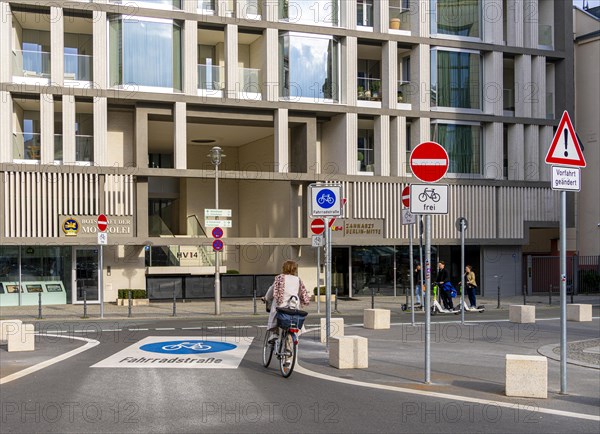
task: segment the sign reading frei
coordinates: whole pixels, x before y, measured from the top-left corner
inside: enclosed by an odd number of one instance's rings
[[[342,186],[338,184],[311,184],[309,187],[309,213],[310,217],[338,217],[341,215],[342,201]]]
[[[410,212],[414,214],[448,214],[448,195],[449,185],[411,184],[410,195]]]
[[[97,233],[101,232],[98,227],[101,226],[96,215],[82,215],[78,216],[70,215],[59,215],[60,233],[61,237],[70,236],[75,236],[78,238],[86,237],[95,239]],[[106,227],[105,232],[111,234],[129,236],[133,236],[133,216],[106,216]]]

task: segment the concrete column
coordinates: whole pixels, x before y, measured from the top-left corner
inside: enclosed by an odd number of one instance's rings
[[[350,174],[357,174],[357,157],[358,135],[358,113],[349,113],[345,115],[346,121],[346,141],[345,141],[347,149],[346,160],[346,169],[345,173]]]
[[[503,0],[485,0],[482,2],[483,40],[487,43],[491,43],[499,45],[503,45],[503,41],[504,37],[503,32]]]
[[[418,2],[418,16],[412,16],[412,21],[418,21],[418,36],[425,38],[430,37],[431,31],[430,32],[431,27],[432,13],[430,5],[430,0],[414,0]]]
[[[147,168],[149,165],[148,150],[148,115],[145,109],[137,108],[135,116],[135,161],[136,167],[143,168]]]
[[[540,179],[542,181],[551,181],[551,165],[545,164],[545,158],[548,150],[552,141],[554,135],[554,131],[552,126],[539,126],[539,135],[540,139],[539,148],[539,157]]]
[[[417,142],[413,144],[413,147],[423,142],[432,140],[431,133],[431,120],[428,118],[420,117],[416,122],[418,126],[418,133],[417,138],[418,138]]]
[[[374,1],[374,8],[373,12],[374,24],[374,31],[381,33],[388,33],[389,29],[389,2],[378,0],[380,1]],[[356,4],[356,2],[352,2],[350,3]]]
[[[107,65],[108,53],[107,19],[107,12],[94,11],[93,14],[93,51],[94,55],[93,62],[93,73],[94,87],[99,88],[105,88],[109,87],[108,72],[109,66]]]
[[[63,142],[63,164],[67,165],[70,164],[75,164],[76,160],[76,139],[75,135],[76,133],[75,129],[76,119],[76,103],[74,95],[62,95],[62,120]]]
[[[228,98],[237,98],[237,92],[241,90],[239,78],[238,53],[238,25],[227,24],[225,31],[225,53],[226,63],[225,67],[226,83],[226,94]]]
[[[483,55],[483,73],[484,77],[482,91],[483,89],[483,109],[484,113],[499,116],[503,116],[503,56],[502,52],[488,52]]]
[[[382,63],[382,108],[386,108],[395,109],[397,105],[398,79],[398,50],[396,41],[389,41],[383,44]]]
[[[390,176],[399,176],[401,177],[406,176],[406,161],[407,143],[408,145],[406,134],[406,118],[399,116],[397,117],[392,117],[390,123]]]
[[[51,82],[57,85],[62,86],[64,82],[64,22],[63,9],[58,7],[50,7],[50,29],[51,51]]]
[[[268,28],[264,34],[264,53],[266,54],[263,58],[263,77],[264,81],[263,88],[263,97],[266,97],[266,101],[279,101],[279,48],[278,29]]]
[[[521,47],[524,45],[524,22],[523,24],[524,15],[523,0],[507,0],[507,36],[506,34],[507,41],[507,45]]]
[[[136,176],[135,188],[136,192],[135,197],[136,201],[135,224],[136,231],[135,235],[140,238],[145,238],[149,236],[148,233],[148,178]]]
[[[532,117],[544,119],[546,118],[546,94],[547,90],[546,81],[546,56],[532,56],[532,83],[534,86],[535,93],[532,99]]]
[[[536,125],[525,125],[525,144],[524,153],[525,158],[524,177],[526,181],[540,181],[540,161],[539,138],[539,127]]]
[[[317,123],[316,118],[312,118],[307,121],[306,128],[306,151],[307,173],[317,175],[315,174],[320,173],[318,166],[320,162],[320,155],[318,155],[317,138]]]
[[[422,44],[414,49],[411,55],[411,70],[415,73],[411,78],[411,82],[418,83],[418,90],[415,86],[415,94],[411,95],[411,100],[413,109],[418,109],[425,112],[429,111],[431,106],[430,102],[431,94],[431,78],[430,74],[431,62],[430,46]]]
[[[356,106],[357,102],[357,38],[355,37],[346,37],[342,44],[341,52],[342,62],[342,67],[340,72],[341,84],[341,103],[350,106]]]
[[[525,143],[524,132],[524,125],[521,124],[508,125],[508,153],[507,157],[508,165],[508,180],[524,180]]]
[[[182,7],[183,11],[190,13],[198,13],[198,2],[196,1],[184,0],[182,3]]]
[[[483,176],[487,179],[494,179],[503,180],[503,123],[490,123],[484,125],[484,148],[482,153],[483,157]]]
[[[52,94],[46,94],[42,93],[40,96],[40,117],[41,137],[40,164],[52,164],[54,160],[54,99]]]
[[[535,97],[536,84],[531,82],[531,56],[526,55],[515,56],[515,117],[532,117],[532,101]]]
[[[107,154],[108,150],[107,148],[108,144],[107,137],[107,119],[108,115],[107,110],[107,97],[95,97],[93,103],[93,116],[94,138],[94,165],[99,166],[106,165]]]
[[[357,28],[357,5],[356,1],[345,1],[343,0],[338,3],[340,10],[340,22],[339,24],[341,28],[349,29],[353,30]],[[377,5],[381,2],[376,0],[375,10],[374,15],[377,10]]]
[[[528,48],[538,48],[539,44],[539,9],[538,0],[522,0],[523,4],[524,21],[524,46]]]
[[[186,20],[184,26],[183,64],[183,91],[189,95],[198,95],[198,57],[197,53],[198,49],[198,36],[197,23],[196,21]],[[187,1],[186,4],[195,2]]]
[[[12,62],[5,60],[12,59],[12,48],[11,44],[12,28],[12,16],[9,3],[4,2],[0,2],[0,59],[4,59],[4,61],[0,62],[0,82],[10,82],[12,75],[12,69],[11,71]]]
[[[173,107],[174,129],[174,169],[187,169],[187,106],[185,102],[176,102]]]
[[[380,176],[390,176],[390,119],[389,115],[382,115],[375,118],[374,132],[375,146],[375,175]]]
[[[263,5],[262,18],[267,21],[271,22],[275,22],[279,21],[279,7],[278,0],[261,0]]]
[[[7,163],[13,161],[13,142],[12,131],[14,127],[13,124],[13,102],[10,92],[4,91],[0,91],[0,143],[6,144],[4,146],[0,146],[0,163]]]
[[[281,173],[289,172],[289,167],[290,159],[289,154],[288,109],[277,109],[274,114],[274,125],[275,147],[274,151],[275,171]]]

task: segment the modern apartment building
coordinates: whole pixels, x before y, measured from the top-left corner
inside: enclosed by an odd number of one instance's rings
[[[231,227],[225,229],[221,272],[234,270],[250,275],[278,273],[283,259],[298,259],[301,276],[311,288],[316,282],[316,249],[311,246],[307,200],[308,185],[314,182],[340,181],[347,201],[343,216],[334,222],[333,279],[341,294],[359,295],[375,285],[387,292],[407,286],[409,230],[400,220],[401,191],[415,180],[406,162],[411,150],[422,141],[437,141],[449,152],[449,214],[432,217],[434,258],[445,260],[455,282],[460,278],[459,235],[454,224],[458,217],[467,218],[466,251],[486,295],[496,295],[499,274],[502,294],[521,294],[524,253],[549,253],[559,218],[558,194],[549,188],[549,168],[543,163],[560,113],[574,108],[572,6],[565,0],[180,0],[0,1],[0,273],[2,305],[17,303],[17,287],[22,282],[21,304],[37,291],[61,293],[67,303],[98,298],[96,216],[102,212],[109,217],[108,245],[104,249],[104,299],[113,301],[119,288],[148,288],[151,298],[170,297],[173,289],[187,298],[211,296],[214,269],[211,228],[206,226],[204,210],[216,208],[216,172],[208,153],[216,145],[225,153],[218,168],[218,208],[231,210]]]

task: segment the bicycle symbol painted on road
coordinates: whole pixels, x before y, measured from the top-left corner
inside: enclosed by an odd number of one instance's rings
[[[162,349],[168,351],[175,351],[179,350],[183,348],[189,349],[195,351],[204,351],[209,350],[213,347],[206,345],[202,342],[190,343],[192,342],[181,342],[176,344],[163,346]]]
[[[423,192],[419,194],[418,198],[420,202],[425,202],[429,199],[433,200],[433,202],[439,202],[439,201],[441,197],[437,192],[436,194],[435,189],[432,188],[430,189],[425,188]]]
[[[226,342],[210,341],[197,340],[189,339],[183,340],[174,340],[148,343],[139,347],[140,350],[148,352],[174,355],[191,354],[197,354],[214,353],[234,350],[238,346]]]
[[[336,202],[336,197],[335,193],[331,190],[327,189],[322,189],[317,195],[316,200],[318,205],[322,208],[328,209],[332,207]]]

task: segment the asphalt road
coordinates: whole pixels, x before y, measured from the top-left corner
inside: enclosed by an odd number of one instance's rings
[[[264,324],[265,319],[254,317],[245,319],[203,320],[152,320],[37,323],[36,327],[44,336],[57,333],[69,336],[83,336],[100,342],[97,346],[39,371],[0,386],[1,432],[267,432],[460,432],[525,433],[600,432],[600,422],[537,412],[531,401],[516,399],[510,405],[500,406],[491,401],[485,405],[461,398],[448,399],[341,383],[305,374],[305,370],[318,372],[321,347],[310,334],[303,337],[299,362],[304,369],[295,371],[289,379],[281,378],[274,360],[268,370],[261,365],[263,328],[252,326]],[[164,336],[166,342],[172,337],[185,336],[238,338],[253,341],[237,369],[96,368],[92,366],[150,336]],[[67,352],[77,345],[73,339],[42,336],[40,340],[51,339],[55,348],[64,345]],[[335,371],[338,377],[377,382],[375,377],[359,378],[360,371]],[[384,340],[373,343],[372,361],[377,364],[386,347]],[[588,370],[591,384],[600,383],[600,370]],[[434,322],[455,321],[456,316],[436,316]],[[476,319],[493,320],[496,315],[491,311]],[[346,324],[361,323],[362,317],[346,318]],[[592,397],[587,404],[598,410],[600,402]],[[401,334],[402,325],[391,328]],[[413,384],[415,390],[426,389]]]

